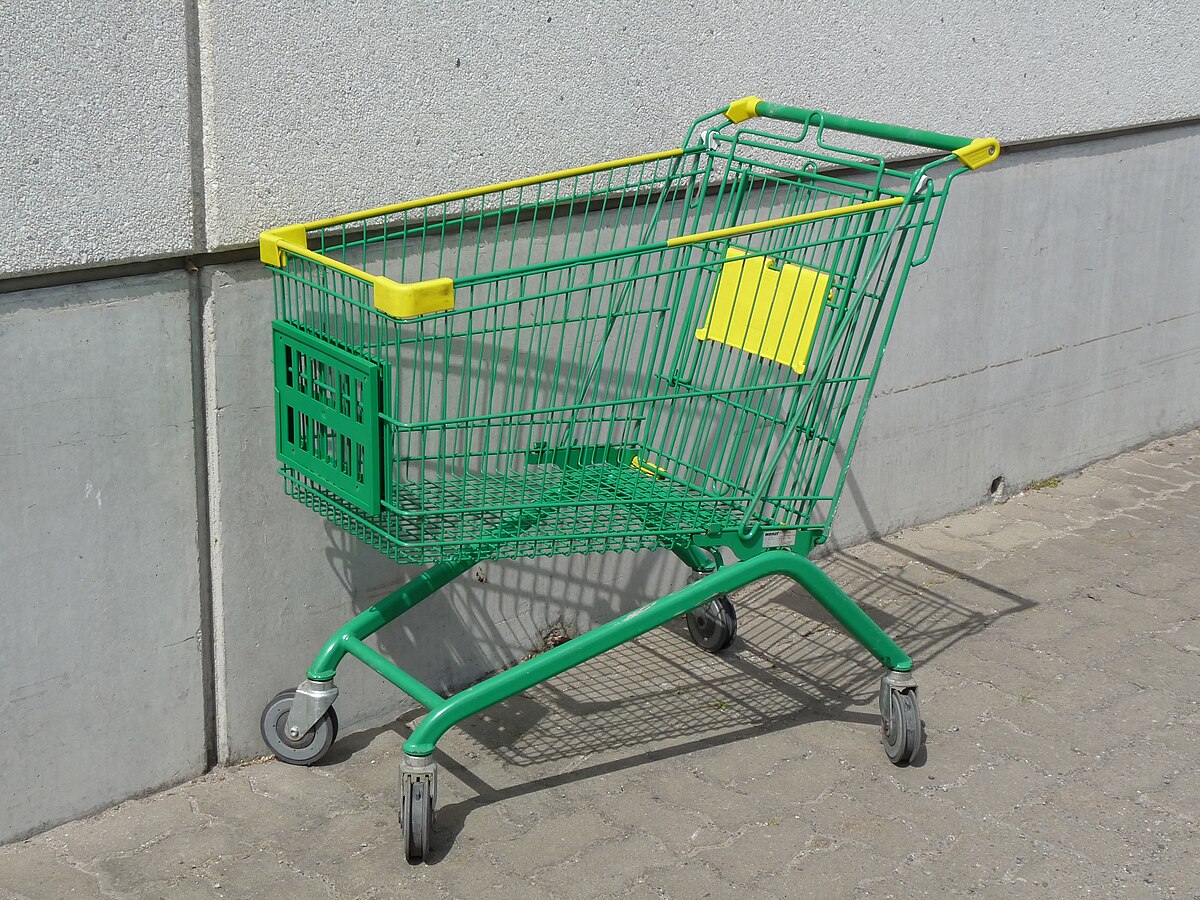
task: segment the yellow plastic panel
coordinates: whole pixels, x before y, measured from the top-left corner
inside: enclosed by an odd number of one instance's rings
[[[828,294],[829,274],[789,263],[781,263],[768,257],[746,257],[746,251],[730,246],[720,273],[715,293],[703,326],[696,333],[697,339],[716,341],[789,366],[799,374],[803,374],[817,325],[821,306]]]

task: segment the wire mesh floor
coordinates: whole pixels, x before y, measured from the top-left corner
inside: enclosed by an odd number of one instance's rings
[[[397,482],[392,488],[390,502],[379,516],[367,521],[346,512],[342,502],[297,474],[288,472],[289,492],[303,503],[399,562],[427,562],[456,557],[507,558],[590,552],[611,552],[671,546],[679,537],[738,528],[745,514],[745,497],[726,499],[707,495],[683,483],[654,475],[625,463],[603,463],[574,468],[535,466],[517,473],[447,474],[444,478]]]

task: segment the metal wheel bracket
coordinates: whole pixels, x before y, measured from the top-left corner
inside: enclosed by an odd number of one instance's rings
[[[881,715],[885,720],[889,717],[891,704],[891,692],[912,692],[915,705],[916,699],[917,681],[911,671],[898,671],[890,670],[881,677],[879,693],[879,706]]]
[[[285,732],[293,740],[297,740],[313,728],[320,719],[333,705],[340,692],[332,680],[321,682],[307,679],[298,686],[285,726]]]
[[[405,758],[399,769],[399,787],[400,801],[399,820],[402,824],[408,820],[411,793],[409,789],[414,783],[423,781],[428,784],[428,794],[436,814],[437,788],[437,777],[438,767],[429,756],[419,758],[405,753]]]
[[[889,671],[881,678],[881,688],[886,687],[894,690],[901,691],[909,689],[916,689],[918,685],[914,675],[911,671]]]

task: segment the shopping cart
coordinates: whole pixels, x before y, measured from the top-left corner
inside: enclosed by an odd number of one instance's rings
[[[424,573],[346,623],[323,646],[300,686],[274,697],[261,716],[264,740],[280,761],[306,765],[322,759],[337,735],[335,671],[346,653],[357,657],[429,711],[405,742],[400,811],[407,857],[426,857],[436,798],[435,743],[456,722],[682,615],[696,644],[715,653],[730,647],[737,627],[728,593],[769,575],[786,575],[809,591],[884,667],[879,696],[884,747],[893,763],[910,762],[922,746],[922,731],[911,659],[806,556],[826,539],[908,272],[928,258],[951,180],[998,157],[999,143],[874,123],[747,98],[693,122],[682,148],[422,199],[263,233],[261,258],[274,272],[276,317],[273,327],[278,457],[289,495],[397,562],[433,564]],[[696,573],[685,587],[444,699],[364,641],[483,559],[669,549]],[[946,154],[902,171],[885,163],[897,142]],[[834,131],[868,138],[867,150],[843,149]]]

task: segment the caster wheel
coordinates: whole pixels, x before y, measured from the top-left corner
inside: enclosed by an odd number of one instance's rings
[[[914,761],[923,744],[921,723],[916,688],[896,689],[884,684],[880,691],[880,709],[882,720],[882,742],[889,760],[895,765],[904,765]]]
[[[285,763],[305,766],[314,764],[324,757],[336,739],[338,728],[337,715],[332,707],[325,712],[312,729],[295,741],[287,736],[285,726],[296,692],[286,690],[273,698],[263,711],[260,723],[261,733],[267,746],[277,759]]]
[[[726,595],[720,595],[707,603],[687,613],[686,621],[691,640],[700,647],[710,652],[716,653],[725,650],[732,644],[737,632],[736,614],[733,606]]]
[[[406,786],[401,817],[406,858],[410,863],[422,862],[428,855],[433,824],[434,814],[433,799],[430,781],[425,779],[410,781]]]

